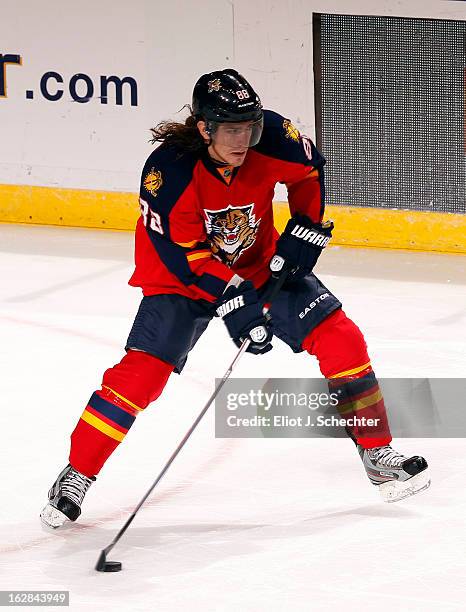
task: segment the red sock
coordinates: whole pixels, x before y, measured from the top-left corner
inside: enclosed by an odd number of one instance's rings
[[[338,393],[338,409],[341,415],[348,419],[354,417],[378,420],[376,426],[355,426],[347,427],[348,434],[364,448],[372,448],[389,444],[392,438],[390,432],[384,403],[378,383],[371,366],[364,337],[359,329],[346,315],[342,310],[338,309],[311,331],[302,344],[303,349],[316,356],[322,373],[329,381],[330,391]]]
[[[97,475],[107,459],[122,441],[138,414],[160,395],[174,367],[147,353],[130,350],[119,363],[105,372],[103,378],[102,389],[93,393],[71,436],[70,464],[78,471],[89,477]]]

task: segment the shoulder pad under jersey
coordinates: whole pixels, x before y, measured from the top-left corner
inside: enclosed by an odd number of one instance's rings
[[[260,140],[258,144],[251,149],[261,154],[285,161],[299,163],[310,166],[319,167],[323,166],[325,160],[308,137],[301,135],[298,129],[294,126],[290,120],[275,112],[270,110],[264,110],[264,129]]]
[[[168,214],[192,180],[193,171],[199,159],[199,154],[191,152],[186,152],[174,147],[162,144],[151,153],[144,166],[141,177],[140,194],[141,198],[152,204],[161,212]]]

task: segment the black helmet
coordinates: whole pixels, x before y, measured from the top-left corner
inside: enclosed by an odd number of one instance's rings
[[[208,122],[220,123],[225,122],[258,121],[263,117],[261,101],[256,93],[247,80],[234,69],[225,69],[220,71],[216,71],[202,75],[198,80],[193,90],[192,109],[194,115]]]

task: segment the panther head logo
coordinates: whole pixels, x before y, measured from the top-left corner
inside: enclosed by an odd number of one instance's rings
[[[207,234],[211,244],[212,252],[224,263],[231,266],[238,260],[244,250],[248,249],[255,241],[260,219],[256,222],[253,212],[254,204],[240,207],[234,207],[230,205],[225,209],[217,211],[205,210]]]

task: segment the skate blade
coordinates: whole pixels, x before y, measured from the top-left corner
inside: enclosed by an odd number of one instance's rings
[[[40,518],[43,526],[50,530],[50,529],[55,530],[63,526],[66,522],[70,522],[67,516],[59,510],[48,503],[40,513]]]
[[[427,469],[405,481],[390,481],[379,485],[379,492],[384,502],[391,503],[396,502],[426,490],[431,484],[430,476]]]

